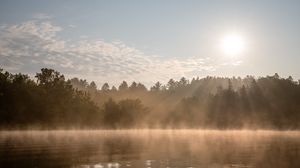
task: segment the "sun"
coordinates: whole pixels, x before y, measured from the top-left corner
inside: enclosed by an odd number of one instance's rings
[[[221,46],[225,54],[231,56],[235,56],[239,55],[244,51],[245,47],[245,42],[241,35],[235,34],[231,34],[224,37],[221,42]]]

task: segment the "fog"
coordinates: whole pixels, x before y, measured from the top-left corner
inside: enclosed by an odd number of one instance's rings
[[[0,5],[0,168],[190,168],[300,168],[300,78],[299,64],[300,24],[300,1],[202,1],[117,1],[46,1],[31,0],[26,1],[2,0]]]
[[[44,167],[204,167],[262,167],[266,168],[277,167],[299,167],[300,163],[299,159],[300,155],[300,133],[296,131],[262,131],[233,130],[229,131],[209,130],[160,130],[135,130],[87,131],[62,131],[5,131],[0,133],[0,145],[1,155],[0,163],[5,167],[31,167],[35,166]]]
[[[268,168],[279,167],[300,167],[300,134],[298,130],[300,126],[300,84],[291,78],[283,79],[278,75],[256,78],[249,76],[242,78],[227,78],[217,77],[195,78],[190,81],[184,78],[177,81],[172,79],[165,85],[158,82],[148,90],[143,84],[134,82],[129,85],[124,80],[118,88],[109,86],[106,82],[99,90],[95,83],[76,78],[68,80],[60,73],[52,69],[43,68],[41,72],[37,73],[34,80],[23,74],[13,74],[0,70],[0,124],[1,128],[0,137],[0,167],[61,167],[82,168],[145,167],[149,168],[164,167],[258,167]]]
[[[52,69],[43,68],[35,75],[36,80],[30,79],[28,75],[22,74],[13,74],[1,70],[0,78],[1,82],[0,93],[0,126],[3,130],[8,129],[12,130],[19,129],[128,129],[146,128],[151,129],[219,129],[223,130],[230,129],[255,129],[296,130],[300,128],[300,85],[290,77],[286,79],[278,75],[255,78],[250,75],[244,78],[236,77],[229,78],[217,77],[194,78],[190,80],[183,77],[179,80],[170,79],[167,84],[157,83],[148,90],[142,83],[133,82],[129,84],[124,80],[117,88],[106,83],[99,90],[95,83],[76,78],[70,79],[65,79],[64,75]]]

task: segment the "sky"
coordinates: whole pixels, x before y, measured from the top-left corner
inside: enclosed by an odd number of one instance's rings
[[[95,81],[99,86],[106,82],[112,85],[119,85],[123,80],[141,82],[148,86],[158,81],[165,83],[171,78],[178,80],[182,77],[190,79],[194,77],[217,76],[223,76],[227,77],[253,75],[257,77],[278,73],[281,77],[291,76],[296,80],[300,79],[300,17],[300,1],[276,0],[204,0],[198,1],[194,0],[124,0],[120,1],[114,0],[107,1],[97,0],[25,0],[0,0],[0,68],[13,73],[26,73],[32,76],[43,68],[52,68],[62,73],[68,78],[77,77],[91,81]],[[232,34],[236,35],[241,38],[244,46],[243,50],[234,56],[226,54],[220,46],[225,37]]]

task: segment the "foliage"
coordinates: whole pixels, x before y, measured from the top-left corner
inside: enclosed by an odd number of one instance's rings
[[[183,77],[178,81],[171,79],[164,85],[158,81],[149,90],[141,83],[133,82],[129,85],[124,80],[117,89],[115,86],[111,87],[105,82],[99,91],[95,82],[89,83],[85,80],[75,78],[68,80],[58,72],[52,69],[43,68],[35,77],[36,81],[23,74],[13,74],[0,70],[0,125],[4,128],[45,128],[49,129],[56,128],[130,128],[134,127],[163,128],[199,128],[232,129],[248,128],[255,129],[263,128],[268,129],[274,128],[279,129],[298,129],[300,125],[300,84],[291,77],[281,78],[277,73],[273,76],[262,77],[257,79],[251,76],[243,78],[238,77],[226,78],[214,77],[194,78],[190,81]]]

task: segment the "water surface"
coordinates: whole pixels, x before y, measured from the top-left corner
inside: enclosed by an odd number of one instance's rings
[[[121,131],[4,131],[0,132],[0,167],[33,167],[37,168],[41,167],[62,168],[167,168],[188,168],[196,167],[219,168],[237,167],[288,168],[288,167],[295,168],[300,167],[300,132],[294,131],[233,131],[167,130],[123,130]]]

